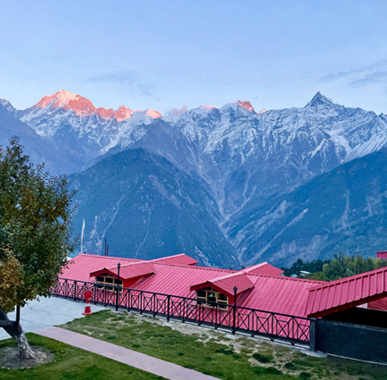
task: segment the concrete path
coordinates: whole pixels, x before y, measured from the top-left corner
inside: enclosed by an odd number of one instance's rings
[[[55,297],[51,297],[49,298],[41,298],[40,301],[36,300],[28,302],[26,306],[21,309],[21,326],[25,332],[33,332],[57,325],[64,324],[78,318],[84,317],[81,315],[85,308],[85,303],[81,302],[75,302],[71,300]],[[11,337],[0,327],[0,341]],[[94,312],[106,309],[106,308],[92,304],[91,306],[92,312]],[[15,320],[15,313],[8,313],[8,317],[12,320]]]
[[[111,359],[171,380],[220,380],[216,378],[199,372],[156,358],[119,346],[81,334],[64,329],[55,327],[51,327],[40,331],[35,332],[35,333],[85,350]]]

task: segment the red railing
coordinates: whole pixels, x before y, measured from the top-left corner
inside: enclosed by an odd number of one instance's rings
[[[273,341],[281,341],[292,345],[309,343],[309,336],[310,320],[306,318],[243,307],[235,305],[228,305],[225,311],[224,304],[220,305],[216,303],[206,302],[206,307],[197,299],[120,287],[110,286],[112,290],[100,289],[96,283],[59,278],[57,283],[52,289],[52,294],[61,297],[82,301],[85,290],[92,290],[91,302],[121,309],[163,317],[185,323],[193,323],[199,326],[205,326],[230,332],[234,334],[248,334],[253,337],[257,336],[266,337]]]

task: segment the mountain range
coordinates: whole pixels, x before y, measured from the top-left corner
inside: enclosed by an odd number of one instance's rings
[[[238,101],[220,107],[204,106],[165,116],[154,110],[135,111],[121,105],[117,110],[96,108],[87,98],[63,90],[43,98],[35,105],[25,110],[16,110],[7,100],[0,100],[0,143],[5,146],[12,135],[18,135],[34,163],[44,161],[52,174],[69,173],[72,186],[78,190],[77,201],[80,206],[74,224],[76,231],[80,231],[83,218],[86,222],[84,246],[89,253],[102,254],[102,240],[107,238],[113,255],[149,258],[184,252],[198,259],[202,264],[235,267],[268,261],[276,265],[287,265],[298,259],[328,258],[339,252],[369,256],[387,245],[385,218],[387,192],[384,169],[387,140],[387,116],[369,111],[337,105],[318,92],[305,107],[256,112],[248,101]]]

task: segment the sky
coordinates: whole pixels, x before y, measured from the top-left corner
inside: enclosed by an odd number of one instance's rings
[[[80,1],[0,0],[0,98],[7,99],[18,109],[24,109],[36,103],[45,95],[54,93],[62,89],[88,97],[96,107],[117,108],[122,104],[132,109],[154,109],[164,114],[174,109],[193,108],[202,105],[222,106],[227,103],[242,100],[249,100],[256,110],[304,106],[318,91],[339,104],[387,113],[387,2],[383,0],[288,1],[272,0],[261,1],[195,0],[174,1],[166,0],[111,1],[87,0]]]

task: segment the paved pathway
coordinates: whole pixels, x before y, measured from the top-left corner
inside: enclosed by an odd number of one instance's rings
[[[56,325],[64,324],[78,318],[83,317],[82,313],[85,308],[85,303],[81,302],[75,302],[71,300],[55,297],[45,298],[43,297],[39,300],[29,301],[27,305],[21,309],[21,326],[25,332],[33,332],[47,328]],[[0,327],[0,340],[7,339],[11,337]],[[106,309],[104,307],[92,304],[91,307],[92,311],[94,312]],[[9,313],[8,315],[11,320],[15,320],[15,313]]]
[[[65,329],[54,327],[35,332],[37,334],[54,339],[59,341],[114,360],[162,377],[172,380],[220,380],[216,378],[199,372],[156,358],[113,344]]]

